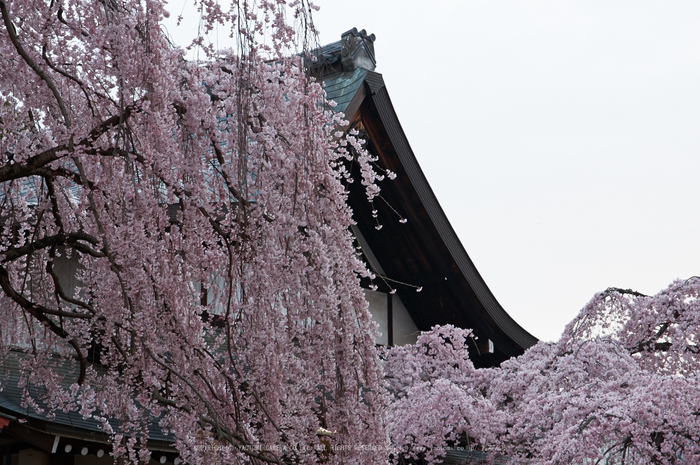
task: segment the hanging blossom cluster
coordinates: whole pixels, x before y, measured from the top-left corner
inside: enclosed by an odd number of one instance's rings
[[[190,63],[167,40],[158,24],[166,13],[163,1],[0,0],[0,289],[0,360],[17,360],[27,386],[39,383],[47,388],[41,403],[51,409],[70,409],[98,419],[114,441],[113,454],[131,462],[148,460],[148,430],[155,423],[172,434],[183,461],[194,463],[381,463],[388,449],[383,417],[386,393],[374,343],[374,330],[358,278],[367,272],[354,253],[341,165],[349,144],[362,151],[356,140],[333,137],[340,121],[326,109],[322,87],[307,75],[294,48],[308,42],[310,4],[303,2],[233,2],[226,11],[216,2],[198,2],[205,28],[228,24],[237,40],[237,50],[225,54],[205,47],[206,61]],[[74,366],[72,375],[61,377],[66,365]]]
[[[421,337],[415,346],[390,349],[387,358],[387,371],[394,395],[389,414],[390,435],[398,459],[426,458],[428,462],[457,446],[483,451],[490,462],[521,464],[665,464],[698,463],[700,459],[700,352],[697,339],[700,329],[700,278],[675,282],[655,296],[649,297],[632,291],[612,288],[596,295],[564,332],[558,343],[539,343],[520,357],[506,361],[498,368],[475,370],[467,357],[466,333],[449,327],[437,328]]]
[[[487,370],[476,370],[469,356],[468,347],[475,339],[470,330],[464,330],[448,325],[435,327],[432,331],[421,334],[414,345],[394,347],[387,351],[385,371],[390,392],[394,396],[389,408],[387,423],[395,458],[405,460],[423,460],[428,463],[435,463],[439,457],[443,457],[448,449],[457,446],[475,447],[495,443],[504,416],[483,396],[481,389],[488,383]]]

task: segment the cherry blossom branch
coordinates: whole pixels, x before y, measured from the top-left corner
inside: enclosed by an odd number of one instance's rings
[[[226,172],[224,168],[226,164],[223,153],[220,148],[218,143],[213,139],[211,139],[211,146],[213,147],[217,160],[219,164],[219,172],[222,176],[231,195],[239,202],[246,207],[250,205],[250,202],[245,198],[242,195],[234,186],[230,178]]]
[[[22,308],[28,312],[32,317],[62,339],[66,340],[75,350],[80,366],[79,376],[77,382],[80,386],[84,383],[86,374],[87,364],[87,360],[81,349],[78,341],[73,337],[69,333],[45,315],[52,314],[59,316],[65,312],[57,312],[40,305],[31,302],[18,293],[12,286],[7,269],[0,265],[0,286],[6,294]],[[73,313],[67,316],[76,317]]]
[[[53,177],[48,175],[44,175],[44,182],[47,187],[48,195],[51,203],[54,220],[60,232],[64,232],[64,226],[56,193],[53,181]]]
[[[94,315],[97,313],[93,306],[87,303],[71,297],[66,294],[54,269],[53,262],[55,255],[55,246],[51,248],[50,255],[50,259],[47,263],[47,271],[53,280],[55,292],[60,298],[69,303],[80,307],[88,311]],[[84,315],[86,314],[80,313],[77,315]],[[69,314],[64,316],[70,316]]]
[[[604,292],[605,295],[609,295],[614,292],[614,293],[618,293],[624,295],[632,295],[636,297],[648,297],[648,296],[637,291],[630,289],[625,289],[614,287],[608,287]]]
[[[133,315],[134,309],[132,303],[127,291],[127,287],[119,267],[114,256],[110,253],[109,242],[104,227],[99,214],[92,190],[88,189],[87,193],[90,209],[101,237],[103,247],[102,250],[104,254],[110,262],[110,268],[115,274],[119,282],[123,299],[126,308],[130,310]],[[73,156],[73,161],[77,168],[83,184],[88,186],[89,182],[82,164],[78,157]]]
[[[38,250],[59,245],[68,244],[72,246],[80,246],[80,241],[84,241],[95,245],[99,244],[96,238],[86,233],[81,231],[69,234],[59,233],[51,236],[47,236],[20,247],[9,249],[0,254],[4,256],[1,262],[6,263]],[[103,255],[93,250],[92,255]],[[83,247],[81,247],[85,250],[90,250]]]
[[[126,107],[122,113],[113,116],[105,120],[91,130],[87,137],[74,144],[61,144],[45,150],[38,154],[28,158],[24,162],[20,163],[6,164],[0,168],[0,183],[16,179],[28,177],[34,175],[42,175],[47,173],[38,170],[52,162],[60,159],[77,150],[84,149],[89,149],[94,142],[101,136],[111,129],[117,126],[130,117],[139,107],[141,103],[140,101]],[[79,173],[72,174],[62,169],[53,169],[50,173],[62,174],[73,177],[77,176],[79,180],[78,184],[82,184],[85,180],[80,177]],[[106,155],[113,154],[110,149],[106,150],[100,149],[93,149],[93,154]]]
[[[50,197],[52,201],[56,199],[55,194],[55,189],[52,180],[59,177],[66,178],[77,185],[80,185],[81,183],[78,173],[66,169],[61,167],[55,168],[42,168],[34,169],[30,176],[34,176],[34,175],[43,177],[49,190]],[[57,215],[59,211],[56,205],[54,218],[60,221],[60,215]]]
[[[49,75],[44,70],[39,67],[24,49],[21,44],[12,23],[4,0],[0,0],[0,13],[2,15],[5,26],[11,41],[18,53],[27,64],[48,86],[57,102],[64,119],[65,127],[71,129],[71,120],[68,111],[58,90],[55,84]]]
[[[87,104],[90,109],[93,116],[96,116],[94,107],[91,100],[90,96],[84,84],[81,80],[62,69],[53,64],[47,54],[47,46],[45,43],[42,47],[42,57],[47,65],[56,72],[69,79],[76,83],[79,87],[83,93],[86,99]]]
[[[170,373],[177,377],[182,382],[189,387],[192,392],[206,408],[210,416],[205,416],[200,413],[196,413],[199,421],[212,426],[223,435],[230,438],[229,442],[239,450],[249,456],[263,461],[267,463],[273,463],[282,464],[283,462],[276,458],[272,459],[256,452],[250,447],[251,443],[245,439],[245,437],[231,430],[215,419],[219,414],[217,410],[211,403],[188,378],[155,355],[151,349],[145,345],[143,345],[145,351],[153,361]],[[174,408],[182,409],[192,413],[193,409],[187,405],[183,405],[173,402],[159,394],[154,393],[154,397],[157,401]],[[206,386],[214,392],[212,387],[206,380],[201,372],[197,370],[196,375],[204,380]]]
[[[61,23],[62,23],[71,29],[75,31],[75,28],[73,27],[69,24],[68,23],[63,16],[63,10],[60,6],[57,12],[57,17]],[[80,29],[80,31],[81,35],[85,37],[89,37],[89,33],[82,29]]]

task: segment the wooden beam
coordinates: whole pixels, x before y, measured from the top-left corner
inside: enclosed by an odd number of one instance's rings
[[[394,346],[393,335],[393,296],[390,292],[387,295],[387,337],[388,335],[387,345],[390,347]]]
[[[493,354],[495,349],[493,341],[489,339],[484,339],[486,340],[482,340],[478,341],[477,345],[478,351],[479,349],[480,354]]]
[[[50,453],[54,449],[55,435],[47,434],[12,421],[7,426],[3,428],[3,432],[17,439],[27,443],[37,449]]]

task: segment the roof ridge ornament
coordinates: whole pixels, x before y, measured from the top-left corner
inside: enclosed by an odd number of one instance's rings
[[[373,34],[368,34],[364,29],[358,32],[357,28],[352,28],[341,35],[341,62],[344,71],[354,71],[359,68],[366,69],[373,72],[376,67],[376,60],[374,52],[374,42],[377,37]]]

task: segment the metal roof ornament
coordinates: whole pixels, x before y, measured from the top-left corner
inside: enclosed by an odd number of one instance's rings
[[[357,28],[354,28],[341,35],[341,62],[344,71],[353,71],[359,68],[366,69],[372,72],[376,67],[376,61],[374,53],[374,42],[376,38],[374,34],[368,35],[364,29],[358,32]]]

